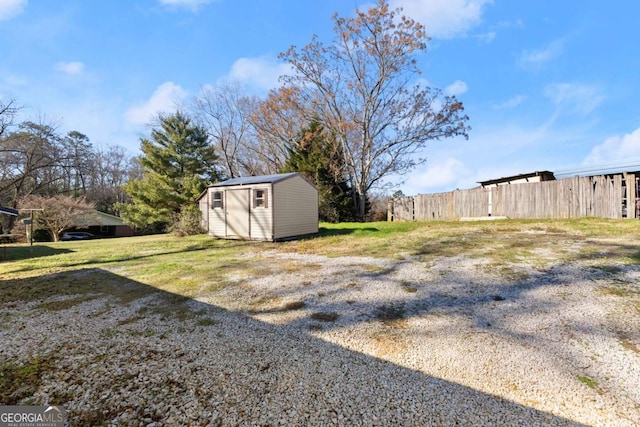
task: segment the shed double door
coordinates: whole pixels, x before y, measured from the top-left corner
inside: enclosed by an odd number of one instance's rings
[[[238,190],[226,190],[226,208],[225,212],[226,220],[226,233],[227,237],[244,238],[250,238],[250,218],[249,214],[250,206],[250,189],[242,189]]]

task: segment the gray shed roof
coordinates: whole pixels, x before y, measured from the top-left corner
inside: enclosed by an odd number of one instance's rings
[[[18,215],[18,211],[14,209],[2,207],[0,205],[0,213],[9,215],[16,216]]]
[[[300,174],[296,172],[289,173],[268,175],[254,176],[235,178],[220,182],[210,185],[210,187],[235,186],[233,185],[247,185],[269,183],[274,183]]]

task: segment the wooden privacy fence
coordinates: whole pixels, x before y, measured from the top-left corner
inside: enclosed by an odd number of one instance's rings
[[[576,177],[550,181],[520,184],[513,184],[485,187],[434,194],[423,194],[411,197],[389,199],[388,220],[395,221],[458,220],[462,218],[477,218],[486,216],[517,218],[574,218],[578,217],[633,218],[638,217],[637,206],[638,188],[636,174],[605,175],[590,177]]]

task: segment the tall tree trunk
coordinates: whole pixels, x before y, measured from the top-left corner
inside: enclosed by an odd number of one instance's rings
[[[359,203],[358,210],[358,220],[361,222],[365,222],[366,218],[366,191],[363,190],[358,192],[358,199]]]

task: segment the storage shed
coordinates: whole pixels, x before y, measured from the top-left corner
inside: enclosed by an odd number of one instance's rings
[[[202,225],[210,236],[223,238],[274,241],[318,232],[318,192],[315,186],[299,173],[278,174],[237,178],[210,185],[197,199],[202,215]]]

